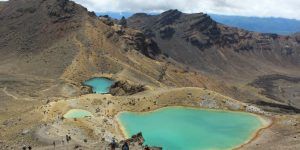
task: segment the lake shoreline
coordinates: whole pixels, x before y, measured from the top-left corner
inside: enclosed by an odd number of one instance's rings
[[[250,140],[249,140],[243,144],[242,144],[239,146],[233,149],[236,150],[243,148],[245,145],[249,144],[258,138],[259,136],[263,131],[264,130],[270,128],[275,122],[275,120],[271,118],[267,118],[269,119],[268,125],[265,125],[265,127],[261,128],[257,131],[252,134],[254,135],[252,135]],[[267,121],[266,119],[265,121]]]
[[[118,129],[123,137],[126,138],[130,138],[129,134],[127,130],[124,126],[120,119],[119,120],[120,114],[127,112],[132,113],[139,115],[144,115],[146,114],[155,112],[160,111],[164,109],[173,108],[183,108],[199,110],[203,110],[217,112],[224,112],[239,113],[251,115],[257,117],[260,121],[262,125],[254,132],[249,136],[248,140],[247,140],[243,143],[233,147],[232,147],[228,149],[232,149],[236,150],[241,149],[241,148],[255,140],[260,134],[262,131],[272,126],[274,122],[275,121],[271,118],[268,118],[265,116],[260,115],[253,113],[242,111],[236,111],[220,109],[213,109],[196,107],[186,106],[165,106],[163,107],[148,111],[134,112],[128,111],[124,111],[118,112],[115,116],[115,120],[117,123]]]
[[[82,82],[82,85],[91,88],[92,92],[92,94],[108,94],[110,93],[110,89],[111,87],[115,82],[112,78],[106,77],[95,77],[91,78]],[[105,84],[107,84],[105,88],[103,87],[102,86],[100,90],[96,85],[93,84],[96,84],[91,82],[108,82]],[[100,84],[98,85],[100,85],[104,84],[102,83]]]

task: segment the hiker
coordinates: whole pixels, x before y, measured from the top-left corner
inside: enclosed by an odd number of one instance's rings
[[[22,147],[22,150],[26,150],[27,149],[25,145]]]
[[[56,145],[56,144],[54,140],[53,142],[54,150]]]
[[[145,150],[150,150],[150,149],[147,144],[144,149]]]
[[[64,145],[64,139],[62,139],[62,145]]]
[[[129,146],[126,140],[122,147],[122,150],[129,150]]]
[[[66,140],[68,144],[70,140],[71,142],[71,136],[66,135]]]
[[[69,139],[67,134],[66,136],[66,140],[68,144],[69,143]]]
[[[115,149],[117,145],[114,137],[112,140],[112,143],[110,144],[111,148],[111,150],[115,150]]]

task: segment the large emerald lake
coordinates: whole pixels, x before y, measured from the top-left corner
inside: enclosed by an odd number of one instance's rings
[[[183,107],[167,107],[151,112],[144,113],[122,112],[117,116],[121,127],[127,137],[131,136],[141,131],[145,139],[145,145],[156,146],[163,147],[164,150],[218,150],[231,149],[239,146],[250,140],[257,131],[264,126],[261,118],[255,115],[247,113],[214,110],[198,109]]]

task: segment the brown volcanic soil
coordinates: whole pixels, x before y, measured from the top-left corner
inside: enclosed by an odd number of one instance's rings
[[[270,75],[268,76],[264,76],[260,77],[252,83],[251,82],[251,86],[262,89],[261,94],[265,95],[269,98],[273,99],[279,102],[287,104],[289,106],[294,106],[297,112],[300,112],[300,78],[286,77],[288,76],[278,75]]]
[[[0,149],[18,149],[25,144],[29,144],[41,149],[51,149],[51,142],[61,138],[67,134],[74,136],[72,147],[78,144],[88,149],[102,148],[106,147],[113,136],[118,136],[119,140],[123,138],[116,127],[117,125],[113,117],[118,111],[147,111],[167,106],[182,105],[196,107],[250,111],[248,104],[242,103],[229,97],[253,103],[260,101],[268,102],[272,104],[285,105],[259,94],[260,90],[247,84],[252,82],[258,76],[271,73],[284,73],[296,76],[300,72],[295,68],[299,65],[298,52],[293,48],[299,46],[294,43],[291,51],[289,47],[285,47],[279,55],[280,44],[293,42],[296,38],[279,37],[271,40],[269,35],[263,35],[226,27],[217,24],[203,15],[199,21],[199,14],[185,16],[188,20],[178,20],[194,22],[195,26],[187,31],[176,31],[180,26],[184,28],[185,24],[174,25],[175,32],[168,24],[179,18],[183,18],[181,13],[171,11],[159,17],[159,21],[151,17],[144,21],[161,30],[162,38],[150,36],[148,32],[142,32],[134,29],[121,27],[103,18],[99,18],[81,6],[66,0],[10,0],[0,11],[0,130]],[[142,85],[146,91],[127,96],[98,95],[94,94],[83,95],[87,88],[82,86],[82,82],[90,78],[100,76],[105,76],[124,83],[128,82],[132,85]],[[87,109],[97,117],[90,119],[84,119],[77,121],[59,119],[65,112],[73,108]],[[259,51],[250,48],[253,40],[263,40],[261,46],[270,44],[279,45],[278,49],[267,51]],[[274,131],[283,129],[281,135],[289,138],[297,134],[298,126],[293,127],[275,124]],[[241,41],[233,35],[244,36],[251,43],[245,46],[246,51],[235,51],[231,48],[245,45],[239,45]],[[123,91],[127,91],[127,85],[122,85],[116,91],[125,95]],[[257,108],[254,112],[265,114],[269,114]],[[285,114],[275,116],[286,121]],[[285,136],[284,128],[290,130]],[[93,142],[84,143],[83,138]],[[160,54],[169,54],[169,58]],[[268,110],[275,111],[276,106]],[[65,146],[59,145],[60,150]],[[153,21],[159,25],[152,25]],[[242,35],[246,33],[252,36]],[[279,109],[279,113],[285,112]],[[292,117],[298,118],[298,114]],[[177,50],[182,47],[182,51]],[[285,143],[287,147],[290,143]],[[215,32],[216,27],[219,31]]]
[[[1,61],[1,70],[8,72],[18,73],[22,73],[52,77],[59,77],[64,70],[66,66],[70,65],[75,56],[77,47],[74,43],[72,37],[75,36],[70,34],[75,31],[78,31],[84,19],[87,18],[87,13],[84,13],[85,9],[73,3],[68,3],[68,6],[62,3],[60,7],[60,2],[52,1],[15,1],[10,1],[2,11],[0,17],[1,45],[1,53],[2,57]]]

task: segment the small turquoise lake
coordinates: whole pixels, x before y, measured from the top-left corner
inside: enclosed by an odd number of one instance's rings
[[[107,78],[97,77],[98,78],[93,78],[84,82],[84,86],[85,85],[92,87],[92,89],[93,93],[100,94],[104,94],[109,93],[110,86],[111,87],[114,83],[115,82]]]
[[[167,107],[151,112],[143,113],[123,112],[118,114],[117,118],[122,129],[126,136],[129,137],[141,131],[145,139],[145,144],[143,145],[158,146],[163,147],[164,150],[223,150],[235,148],[250,140],[259,129],[265,126],[261,118],[255,115],[247,113],[239,112],[221,111],[217,110],[197,109],[185,107]]]
[[[85,110],[79,109],[73,109],[69,110],[66,114],[65,113],[63,117],[68,119],[81,118],[90,117],[92,116],[91,112]]]

